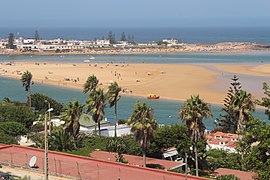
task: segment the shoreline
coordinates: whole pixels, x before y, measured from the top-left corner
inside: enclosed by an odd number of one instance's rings
[[[166,54],[166,53],[170,54],[175,53],[240,53],[261,52],[270,53],[269,45],[265,44],[259,44],[247,42],[221,42],[223,43],[211,44],[185,44],[174,46],[140,46],[142,47],[136,46],[126,46],[119,48],[113,47],[105,48],[107,47],[92,48],[88,48],[77,51],[73,50],[68,52],[42,51],[25,51],[25,52],[17,50],[10,50],[4,49],[0,50],[0,53],[4,55],[50,55],[52,56],[57,55],[61,55],[92,54],[106,54],[110,55],[117,54],[127,54],[125,55],[134,54],[157,54],[162,53]]]
[[[29,70],[33,75],[33,81],[43,84],[53,85],[58,87],[82,90],[83,85],[89,75],[95,74],[100,81],[100,87],[106,89],[111,82],[116,81],[124,90],[120,95],[139,96],[137,97],[147,98],[147,94],[153,93],[159,95],[161,99],[168,100],[178,101],[182,102],[194,95],[199,94],[203,100],[212,104],[222,105],[224,100],[227,95],[227,91],[230,85],[231,76],[236,72],[249,76],[254,77],[252,82],[249,78],[247,83],[252,84],[254,80],[264,80],[259,78],[263,74],[263,78],[268,78],[270,75],[270,64],[255,65],[254,67],[240,64],[229,65],[225,63],[221,64],[173,64],[134,64],[112,63],[114,64],[104,63],[92,64],[78,63],[74,64],[70,63],[48,62],[44,63],[30,62],[17,62],[12,65],[0,65],[0,76],[19,79],[23,72]],[[250,92],[257,98],[263,94],[257,87],[258,91]],[[209,66],[214,67],[209,69]],[[245,90],[250,91],[244,87]]]

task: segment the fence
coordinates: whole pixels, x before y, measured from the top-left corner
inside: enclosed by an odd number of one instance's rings
[[[48,160],[49,174],[63,177],[67,177],[75,179],[92,180],[92,179],[99,180],[114,180],[127,179],[132,180],[145,179],[166,180],[185,179],[183,175],[161,171],[140,168],[132,166],[128,166],[112,162],[106,162],[77,156],[59,153],[54,152],[50,152]],[[44,152],[40,150],[28,150],[25,153],[24,148],[12,149],[12,153],[8,148],[0,150],[0,163],[7,165],[12,166],[28,169],[33,171],[37,171],[43,174],[44,168]],[[36,168],[29,168],[29,162],[32,156],[37,156]]]

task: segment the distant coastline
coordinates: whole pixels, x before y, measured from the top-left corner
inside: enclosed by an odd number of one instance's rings
[[[141,54],[170,53],[193,52],[199,52],[218,53],[222,53],[226,52],[233,53],[258,52],[270,52],[270,45],[266,44],[259,44],[247,42],[223,42],[225,43],[211,44],[183,44],[176,46],[155,46],[145,45],[129,47],[130,46],[124,47],[108,47],[86,48],[78,51],[74,50],[67,52],[42,51],[24,51],[18,50],[0,49],[0,54],[13,55],[41,55],[74,54]]]

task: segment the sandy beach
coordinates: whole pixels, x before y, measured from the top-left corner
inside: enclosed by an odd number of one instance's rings
[[[211,88],[213,84],[220,83],[216,77],[221,73],[206,68],[202,66],[187,64],[94,64],[80,63],[76,64],[60,63],[44,63],[22,62],[17,62],[13,65],[0,65],[0,75],[3,76],[19,79],[24,71],[29,70],[33,75],[33,81],[36,82],[71,88],[83,89],[82,88],[88,76],[93,74],[97,76],[100,81],[100,86],[105,89],[111,82],[116,81],[124,90],[121,95],[129,95],[146,97],[150,93],[158,94],[163,99],[185,100],[191,96],[198,94],[206,101],[210,103],[222,104],[227,92],[229,84],[225,88],[218,90]],[[212,66],[222,71],[231,72],[235,72],[258,76],[270,76],[270,64],[266,65],[251,66],[239,65],[212,64]]]

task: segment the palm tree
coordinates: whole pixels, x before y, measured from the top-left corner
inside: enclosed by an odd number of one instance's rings
[[[23,86],[24,88],[25,86],[25,91],[29,93],[29,105],[31,109],[31,90],[30,86],[33,84],[32,80],[32,76],[31,71],[30,73],[27,69],[26,73],[25,71],[21,77],[20,81],[22,82]]]
[[[82,114],[83,108],[78,101],[71,101],[64,107],[64,110],[61,114],[60,118],[65,121],[64,128],[66,129],[64,130],[68,132],[76,139],[79,134],[80,126],[79,120]]]
[[[110,108],[114,106],[115,110],[115,138],[117,135],[117,130],[116,132],[117,124],[117,103],[120,99],[120,95],[119,94],[121,91],[121,87],[118,86],[117,82],[115,82],[111,84],[108,88],[108,90],[106,94],[106,100],[107,98],[109,102],[109,106]]]
[[[146,152],[147,146],[148,148],[150,144],[150,140],[153,138],[154,130],[156,130],[158,126],[156,119],[154,119],[152,111],[152,109],[145,104],[147,103],[141,103],[137,102],[135,106],[135,109],[132,114],[128,121],[128,123],[131,127],[131,131],[134,133],[136,141],[140,146],[143,154],[144,164],[144,168],[146,165]]]
[[[86,106],[87,110],[86,111],[91,114],[92,114],[92,117],[95,122],[95,129],[96,131],[96,123],[97,125],[98,123],[99,136],[101,136],[100,127],[100,123],[102,120],[105,114],[104,109],[106,104],[105,103],[105,95],[103,90],[99,88],[97,90],[93,90],[91,94],[90,94],[85,106]]]
[[[93,76],[89,76],[83,87],[83,92],[86,93],[90,92],[90,93],[97,88],[97,86],[99,82],[99,81],[95,75],[91,75]]]
[[[202,120],[205,118],[210,117],[212,116],[209,105],[203,101],[199,98],[199,95],[196,96],[191,96],[191,98],[186,101],[179,111],[179,115],[182,120],[185,121],[186,125],[188,129],[191,140],[194,142],[193,148],[195,156],[195,158],[196,176],[198,176],[198,151],[197,153],[198,144],[199,140],[203,138],[205,129],[205,126]]]
[[[255,104],[250,93],[245,92],[247,91],[241,90],[240,91],[236,93],[232,100],[232,106],[233,110],[237,113],[238,119],[237,126],[237,130],[240,131],[245,129],[245,122],[249,121],[249,120],[251,116],[251,111],[255,111]]]

